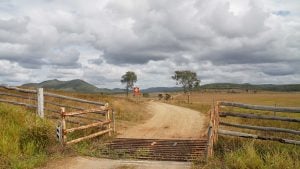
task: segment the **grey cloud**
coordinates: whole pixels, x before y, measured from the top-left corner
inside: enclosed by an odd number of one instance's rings
[[[128,53],[124,52],[125,53],[104,53],[104,56],[106,56],[106,60],[110,63],[119,64],[144,64],[151,60],[156,61],[163,60],[167,58],[168,58],[168,56],[162,53],[163,54],[158,53],[158,54],[155,53],[143,52],[132,51]]]
[[[80,53],[78,50],[74,49],[66,49],[61,51],[62,50],[55,51],[53,52],[51,58],[50,56],[47,64],[61,67],[68,68],[78,68],[82,65],[78,63]]]
[[[101,1],[94,1],[89,3],[77,1],[35,1],[31,3],[20,1],[16,3],[0,1],[0,4],[4,4],[4,10],[0,12],[0,61],[9,62],[25,70],[39,69],[41,74],[36,75],[30,74],[26,77],[34,80],[48,78],[60,78],[64,79],[85,78],[93,83],[101,85],[110,85],[98,80],[93,80],[101,74],[109,74],[110,78],[99,77],[113,85],[120,85],[119,79],[123,72],[131,69],[137,72],[142,76],[139,84],[163,86],[175,84],[171,79],[166,79],[177,69],[190,69],[195,71],[203,78],[203,82],[274,82],[280,82],[280,78],[292,82],[299,81],[300,71],[298,67],[300,52],[299,30],[300,22],[295,6],[296,2],[288,2],[283,8],[276,2],[263,4],[259,1],[252,1],[247,5],[235,11],[234,1],[200,0],[189,0],[185,1],[175,0],[158,1],[154,0],[116,0],[107,2]],[[19,82],[23,80],[20,74],[27,74],[21,71],[18,75]],[[0,75],[0,79],[7,79],[5,75]],[[13,72],[7,72],[13,76]]]
[[[281,10],[273,12],[273,14],[281,16],[286,16],[290,15],[290,11],[286,10]]]
[[[29,17],[26,17],[22,18],[14,18],[6,20],[2,19],[0,19],[0,30],[3,30],[8,32],[23,33],[27,31],[26,28],[30,20],[29,21]]]

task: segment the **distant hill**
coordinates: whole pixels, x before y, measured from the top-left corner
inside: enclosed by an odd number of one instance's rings
[[[180,87],[155,87],[151,88],[145,89],[140,90],[144,93],[148,93],[161,92],[171,92],[182,91],[182,88]]]
[[[78,79],[67,81],[60,81],[56,79],[52,80],[50,80],[39,83],[30,83],[22,85],[22,87],[36,88],[40,87],[48,89],[61,90],[65,91],[80,92],[88,93],[107,92],[112,92],[112,90],[104,88],[101,89],[97,87],[82,80]]]
[[[126,89],[114,88],[116,89],[98,88],[93,85],[82,80],[78,79],[67,81],[62,81],[55,79],[54,80],[50,80],[39,83],[30,83],[22,85],[22,87],[36,88],[41,87],[49,89],[68,91],[76,92],[93,93],[124,93]],[[278,85],[268,84],[256,85],[245,83],[246,84],[224,83],[215,83],[211,84],[202,85],[199,89],[218,89],[223,90],[230,89],[253,90],[276,91],[281,91],[285,92],[294,91],[300,91],[300,84],[294,84]],[[165,92],[171,92],[182,91],[182,87],[154,87],[152,88],[144,89],[140,90],[144,93]]]
[[[211,84],[202,85],[201,88],[202,89],[234,89],[251,90],[255,90],[274,91],[280,91],[284,92],[295,91],[300,91],[300,84],[291,84],[279,85],[269,84],[255,85],[247,83],[243,84],[227,83],[215,83]]]

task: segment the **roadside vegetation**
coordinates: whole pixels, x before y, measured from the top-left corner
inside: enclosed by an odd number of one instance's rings
[[[22,108],[8,105],[4,104],[0,104],[0,164],[0,168],[7,169],[11,168],[16,169],[28,169],[36,167],[44,163],[48,159],[50,155],[54,155],[55,145],[55,139],[53,136],[54,127],[49,121],[40,119],[35,116],[32,111]]]

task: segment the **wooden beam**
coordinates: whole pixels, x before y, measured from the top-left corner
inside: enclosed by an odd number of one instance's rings
[[[46,104],[50,104],[55,106],[69,108],[79,110],[86,110],[84,108],[80,107],[78,107],[66,105],[56,103],[47,101],[45,101]]]
[[[87,124],[82,122],[71,120],[66,119],[66,122],[74,124],[82,125],[86,125]],[[50,119],[59,119],[62,117],[58,116],[50,115],[46,115],[44,116]]]
[[[275,141],[288,144],[300,145],[300,141],[287,139],[279,138],[270,137],[260,136],[252,134],[245,133],[232,131],[224,130],[219,129],[218,132],[218,133],[222,135],[233,136],[246,138],[250,138],[257,139],[266,140]]]
[[[7,103],[15,105],[24,106],[31,108],[37,108],[37,106],[35,105],[23,103],[12,101],[7,100],[3,99],[0,99],[0,102]]]
[[[103,106],[105,105],[105,103],[92,101],[76,98],[68,96],[61,95],[52,93],[46,93],[45,91],[44,95],[47,96],[58,98],[66,99],[74,101],[78,101],[79,102],[91,104]],[[37,91],[35,90],[24,89],[15,87],[5,86],[0,86],[0,87],[10,90],[15,90],[20,92],[29,93],[37,93]]]
[[[229,126],[239,128],[249,129],[256,130],[267,131],[280,132],[293,134],[300,135],[300,131],[296,130],[287,129],[283,128],[269,127],[256,126],[246,125],[235,124],[224,122],[220,122],[220,125]]]
[[[8,96],[20,98],[27,99],[28,100],[32,100],[36,101],[37,99],[38,98],[24,96],[15,94],[11,94],[2,92],[0,92],[0,95]]]
[[[112,121],[110,120],[107,121],[94,123],[78,127],[74,128],[67,129],[63,132],[65,132],[65,134],[70,133],[76,131],[85,129],[98,126],[102,126],[110,123]]]
[[[102,135],[107,133],[111,131],[112,129],[111,128],[109,129],[95,133],[87,136],[76,139],[66,142],[67,145],[75,143],[88,139]]]
[[[45,96],[49,96],[52,97],[65,99],[79,102],[91,104],[97,105],[104,106],[106,103],[91,101],[86,100],[72,97],[68,96],[58,95],[60,94],[49,93],[45,93]]]
[[[221,105],[225,106],[229,106],[242,108],[246,109],[261,110],[277,112],[287,112],[296,113],[300,113],[300,108],[298,107],[278,107],[270,106],[254,105],[246,104],[231,102],[220,102]]]
[[[83,115],[75,115],[71,117],[82,119],[91,120],[100,122],[101,121],[102,123],[103,120],[95,118],[87,117]]]
[[[294,118],[283,117],[275,116],[260,115],[256,114],[236,113],[238,112],[220,112],[220,117],[224,117],[229,116],[245,118],[252,119],[258,119],[275,120],[281,121],[294,122],[300,122],[300,119]]]
[[[103,107],[95,109],[90,109],[81,111],[71,112],[65,113],[65,116],[72,116],[81,114],[85,114],[95,112],[100,112],[106,110],[107,110],[106,107],[103,106]]]
[[[208,140],[207,142],[205,156],[205,160],[208,161],[208,158],[212,156],[213,148],[212,132],[212,122],[210,122],[208,129],[207,140]]]
[[[42,118],[44,118],[44,93],[43,95],[44,91],[43,88],[38,88],[37,91],[37,102],[38,106],[37,111],[38,115]]]
[[[49,104],[61,107],[69,108],[73,109],[82,110],[86,110],[83,108],[77,107],[64,105],[62,104],[58,104],[53,102],[45,101],[46,104]],[[101,121],[101,120],[94,118],[86,117],[82,115],[78,114],[79,115],[72,115],[75,117],[84,119],[97,121]],[[60,111],[53,111],[56,113],[60,113]],[[105,113],[100,113],[103,114]]]
[[[58,110],[51,109],[47,108],[44,108],[44,110],[50,112],[58,114],[62,113]]]
[[[66,143],[67,139],[67,137],[65,133],[66,127],[67,129],[66,123],[65,108],[63,107],[59,108],[61,109],[61,123],[62,127],[61,125],[62,129],[62,137],[63,137],[62,141],[63,145]]]
[[[34,94],[38,92],[35,90],[24,89],[15,87],[5,86],[0,86],[1,87],[5,89],[12,90],[14,90],[25,93],[34,93]]]

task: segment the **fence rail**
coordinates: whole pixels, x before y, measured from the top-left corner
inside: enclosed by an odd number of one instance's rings
[[[37,108],[37,106],[35,105],[23,103],[13,101],[2,99],[0,99],[0,102],[12,104],[16,105],[23,106],[31,108]]]
[[[44,92],[42,88],[35,90],[24,89],[15,87],[5,86],[0,86],[0,96],[5,96],[6,99],[0,98],[0,102],[36,109],[38,115],[42,118],[46,117],[48,118],[61,120],[60,122],[61,126],[60,139],[59,139],[63,145],[67,145],[79,142],[80,141],[102,135],[108,132],[111,136],[111,131],[115,131],[115,118],[113,110],[109,107],[107,103],[99,102],[92,101],[73,97],[56,94],[52,93]],[[66,136],[69,133],[94,127],[100,127],[102,126],[107,126],[105,130],[100,131],[84,137],[68,141]],[[78,106],[69,105],[70,101],[75,102],[84,103],[81,105],[92,105],[96,108],[86,108]],[[75,127],[67,129],[66,127],[66,123],[81,125],[79,127]],[[64,108],[68,108],[74,111],[66,112]],[[100,116],[105,116],[104,120],[99,117],[95,118],[94,116]],[[44,111],[51,113],[49,114],[45,114],[44,116]],[[63,107],[63,111],[57,108]],[[61,101],[68,101],[62,104]],[[86,115],[93,115],[91,118]],[[113,123],[113,128],[111,128],[111,123]]]
[[[300,119],[298,118],[281,117],[273,116],[261,115],[249,114],[245,113],[229,112],[220,112],[220,117],[225,117],[227,116],[238,117],[252,119],[257,119],[274,120],[280,121],[295,122],[300,122]]]
[[[300,135],[300,131],[296,130],[287,129],[283,128],[269,127],[256,126],[248,125],[234,124],[232,123],[220,122],[220,125],[227,126],[229,126],[238,128],[249,129],[256,130],[267,131],[280,132],[293,134]]]
[[[234,136],[246,138],[250,138],[264,140],[278,141],[278,142],[290,144],[300,145],[300,141],[287,139],[280,138],[268,137],[264,136],[260,136],[252,134],[245,133],[239,132],[234,131],[224,130],[219,129],[218,132],[219,134],[229,136]]]
[[[111,130],[112,132],[113,128],[111,128],[110,124],[112,121],[110,115],[110,113],[114,114],[114,112],[109,109],[107,104],[106,106],[101,108],[102,109],[94,109],[86,110],[78,112],[65,112],[65,108],[61,108],[61,127],[60,125],[61,130],[62,130],[60,134],[62,139],[60,140],[63,145],[67,145],[79,142],[84,140],[102,135],[108,133],[111,137]],[[79,114],[86,114],[88,113],[100,111],[100,110],[103,111],[103,109],[106,113],[105,114],[105,121],[101,122],[93,123],[84,125],[84,126],[75,127],[67,129],[67,122],[68,122],[66,118],[69,116],[71,116]],[[102,130],[92,134],[68,141],[67,138],[67,134],[72,132],[82,130],[91,128],[96,127],[105,126],[103,125],[107,125],[107,128],[104,130]]]
[[[277,112],[285,112],[296,113],[300,113],[300,108],[292,107],[276,107],[270,106],[254,105],[240,103],[230,102],[226,102],[222,101],[224,102],[220,102],[220,105],[225,106],[237,107],[247,109],[257,110],[261,110]]]
[[[1,92],[0,91],[0,95],[14,97],[25,99],[32,100],[36,100],[37,98],[32,97],[28,97],[20,95],[7,93]]]
[[[300,108],[294,107],[276,107],[268,106],[254,105],[246,104],[231,102],[219,102],[219,105],[223,106],[228,106],[242,108],[246,109],[259,110],[277,112],[281,112],[298,113],[300,112]],[[294,122],[299,123],[300,119],[296,118],[282,117],[270,116],[264,115],[252,114],[233,112],[219,112],[219,116],[221,117],[225,117],[229,116],[236,117],[251,119],[275,120],[279,121]],[[236,128],[248,129],[255,130],[273,132],[279,132],[291,134],[296,135],[300,135],[300,131],[291,129],[273,127],[265,126],[257,126],[237,124],[222,121],[218,123],[221,126],[228,126]],[[283,138],[278,138],[262,136],[234,131],[218,129],[218,134],[232,136],[242,137],[247,138],[251,138],[265,140],[278,141],[282,143],[300,145],[300,141],[295,140],[291,140]]]
[[[106,104],[102,102],[88,101],[90,100],[81,99],[73,97],[67,96],[51,93],[46,92],[45,91],[44,96],[48,96],[58,98],[69,100],[85,103],[97,105],[103,106]],[[16,87],[4,86],[0,86],[1,87],[5,89],[19,91],[17,92],[29,93],[36,94],[37,92],[36,90],[24,89]]]

